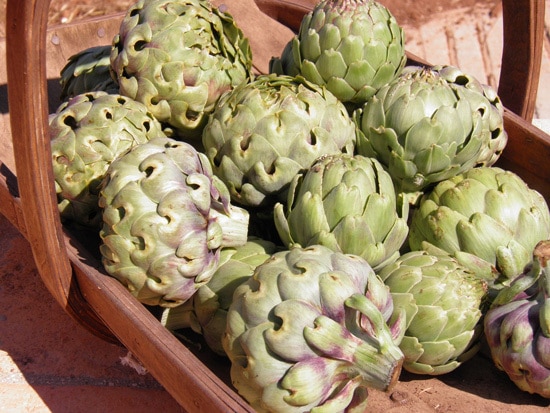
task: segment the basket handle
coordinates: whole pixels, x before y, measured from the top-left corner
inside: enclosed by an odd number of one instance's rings
[[[26,231],[36,265],[43,281],[50,293],[67,313],[97,336],[113,342],[117,341],[80,294],[74,278],[72,268],[64,242],[63,232],[57,207],[51,158],[51,151],[48,128],[48,104],[45,50],[49,0],[7,0],[7,25],[6,48],[8,83],[8,95],[11,130],[18,133],[13,141],[19,190]]]

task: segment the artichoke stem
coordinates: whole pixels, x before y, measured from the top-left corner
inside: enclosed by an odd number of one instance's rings
[[[244,209],[236,206],[230,205],[227,213],[219,212],[213,209],[211,211],[211,215],[222,228],[222,247],[236,247],[244,245],[246,243],[248,235],[249,217],[249,213]]]
[[[402,351],[392,339],[390,330],[377,307],[369,300],[361,294],[355,294],[346,301],[346,306],[354,306],[357,301],[361,301],[361,313],[366,316],[372,321],[373,329],[371,333],[362,334],[363,338],[354,334],[344,326],[325,316],[318,317],[315,321],[315,328],[305,327],[304,336],[310,346],[323,353],[326,357],[341,360],[347,363],[348,370],[356,371],[362,378],[366,386],[377,390],[388,391],[397,383],[401,370],[404,358]]]

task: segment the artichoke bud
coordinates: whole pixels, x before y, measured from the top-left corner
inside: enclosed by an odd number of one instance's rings
[[[536,246],[532,255],[532,261],[519,276],[501,290],[487,312],[484,319],[485,335],[495,365],[506,373],[511,380],[522,390],[550,398],[550,282],[550,240],[542,240]]]
[[[107,272],[126,285],[141,302],[152,305],[176,306],[185,302],[195,293],[197,288],[209,281],[218,266],[220,251],[223,247],[238,246],[246,242],[248,223],[248,212],[229,203],[226,191],[219,191],[213,182],[214,178],[207,159],[189,144],[165,137],[153,139],[143,144],[137,145],[114,161],[107,170],[98,203],[103,210],[103,226],[100,232],[102,261]]]

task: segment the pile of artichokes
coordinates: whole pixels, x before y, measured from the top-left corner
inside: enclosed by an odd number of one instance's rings
[[[522,389],[549,397],[550,317],[548,253],[541,254],[541,243],[550,239],[550,211],[546,200],[516,174],[494,165],[507,144],[502,105],[495,91],[455,66],[407,66],[404,33],[389,10],[374,0],[321,0],[305,18],[293,39],[271,60],[270,73],[253,73],[249,42],[231,15],[204,0],[140,0],[129,9],[112,44],[84,50],[71,57],[61,73],[62,103],[50,119],[52,159],[60,216],[66,227],[86,228],[96,234],[105,272],[119,280],[143,304],[162,308],[161,322],[175,334],[198,333],[213,352],[228,358],[234,387],[258,411],[364,411],[370,389],[388,390],[398,381],[402,368],[413,374],[447,374],[472,358],[486,342],[496,363]]]

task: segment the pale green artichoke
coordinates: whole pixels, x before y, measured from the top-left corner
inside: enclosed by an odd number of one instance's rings
[[[452,258],[445,255],[433,255],[425,251],[412,251],[402,255],[396,262],[387,266],[378,273],[390,289],[395,311],[406,311],[406,330],[400,345],[405,357],[403,368],[410,372],[418,374],[440,375],[450,372],[469,359],[479,350],[482,331],[481,317],[487,289],[483,281]]]
[[[396,382],[400,373],[403,356],[397,344],[402,336],[402,315],[389,320],[393,310],[391,296],[387,288],[364,259],[336,252],[322,246],[314,246],[303,249],[298,247],[276,253],[257,268],[251,278],[236,289],[227,316],[227,330],[222,341],[225,351],[231,361],[231,380],[238,391],[257,412],[315,412],[364,411],[369,388],[387,390]]]
[[[399,209],[391,177],[375,159],[363,157],[359,155],[338,154],[319,158],[307,172],[297,175],[292,182],[286,204],[279,203],[275,206],[274,217],[278,232],[284,244],[288,246],[298,244],[304,247],[317,244],[325,245],[335,251],[362,256],[376,271],[396,260],[408,234],[407,214],[403,215]]]
[[[63,221],[73,223],[96,230],[101,227],[101,214],[98,204],[99,186],[110,164],[122,154],[135,145],[146,142],[150,139],[165,136],[159,122],[149,113],[144,105],[124,96],[102,92],[92,92],[76,96],[61,104],[55,113],[50,115],[49,122],[53,170],[59,210]]]
[[[524,273],[517,277],[510,286],[500,291],[491,308],[486,314],[484,320],[484,329],[487,343],[496,366],[505,372],[514,383],[522,390],[550,398],[550,240],[543,240],[535,247],[532,263],[526,267]]]
[[[119,89],[118,84],[111,74],[110,63],[111,45],[104,46],[96,46],[85,49],[70,57],[60,73],[60,81],[61,89],[60,99],[64,101],[77,95],[94,91],[103,91],[110,93],[119,94]]]
[[[367,100],[381,87],[393,80],[402,70],[406,62],[404,32],[388,9],[378,2],[370,0],[324,0],[319,2],[311,12],[304,16],[298,34],[287,44],[280,58],[273,59],[269,68],[272,72],[294,76],[300,75],[312,82],[324,86],[342,101],[356,105],[362,104]]]
[[[206,0],[138,0],[128,11],[121,24],[119,33],[114,37],[111,58],[111,65],[120,86],[121,93],[144,103],[159,121],[169,124],[182,139],[199,137],[207,118],[221,95],[235,86],[252,78],[252,59],[249,43],[230,14],[221,11]]]
[[[136,146],[109,165],[100,195],[99,203],[103,210],[103,226],[100,234],[102,241],[100,249],[105,270],[128,287],[129,291],[144,304],[167,306],[180,305],[191,297],[200,286],[208,282],[218,267],[220,248],[243,245],[247,240],[248,212],[230,204],[230,197],[224,184],[213,175],[207,158],[188,144],[168,138],[158,138]]]
[[[484,86],[473,77],[452,66],[417,67],[409,66],[390,84],[383,87],[361,108],[354,111],[354,119],[358,127],[357,152],[362,155],[376,158],[385,166],[392,177],[398,191],[414,193],[425,189],[431,185],[477,166],[491,166],[497,159],[507,143],[507,135],[503,126],[503,107],[496,93],[489,86]]]
[[[221,248],[218,267],[216,271],[208,282],[200,287],[192,297],[180,306],[168,308],[163,312],[162,322],[165,327],[173,331],[185,328],[190,328],[203,336],[208,347],[219,355],[226,355],[222,345],[222,338],[226,328],[227,312],[232,301],[235,289],[251,277],[256,267],[266,261],[277,250],[277,246],[272,242],[255,237],[249,237],[246,243],[242,246]]]
[[[228,187],[233,201],[246,206],[273,206],[277,200],[285,200],[287,189],[296,174],[310,167],[317,158],[323,155],[343,152],[353,153],[355,141],[355,127],[344,106],[332,93],[303,79],[270,74],[259,76],[252,82],[241,85],[222,97],[204,130],[203,145],[216,173]]]
[[[435,188],[420,199],[418,207],[414,212],[410,223],[409,244],[412,250],[428,249],[433,246],[454,256],[466,266],[480,258],[488,263],[496,269],[493,279],[495,283],[506,282],[520,274],[532,258],[532,252],[538,242],[545,239],[550,239],[550,213],[547,203],[539,193],[532,189],[515,173],[496,167],[479,167],[439,183]]]

